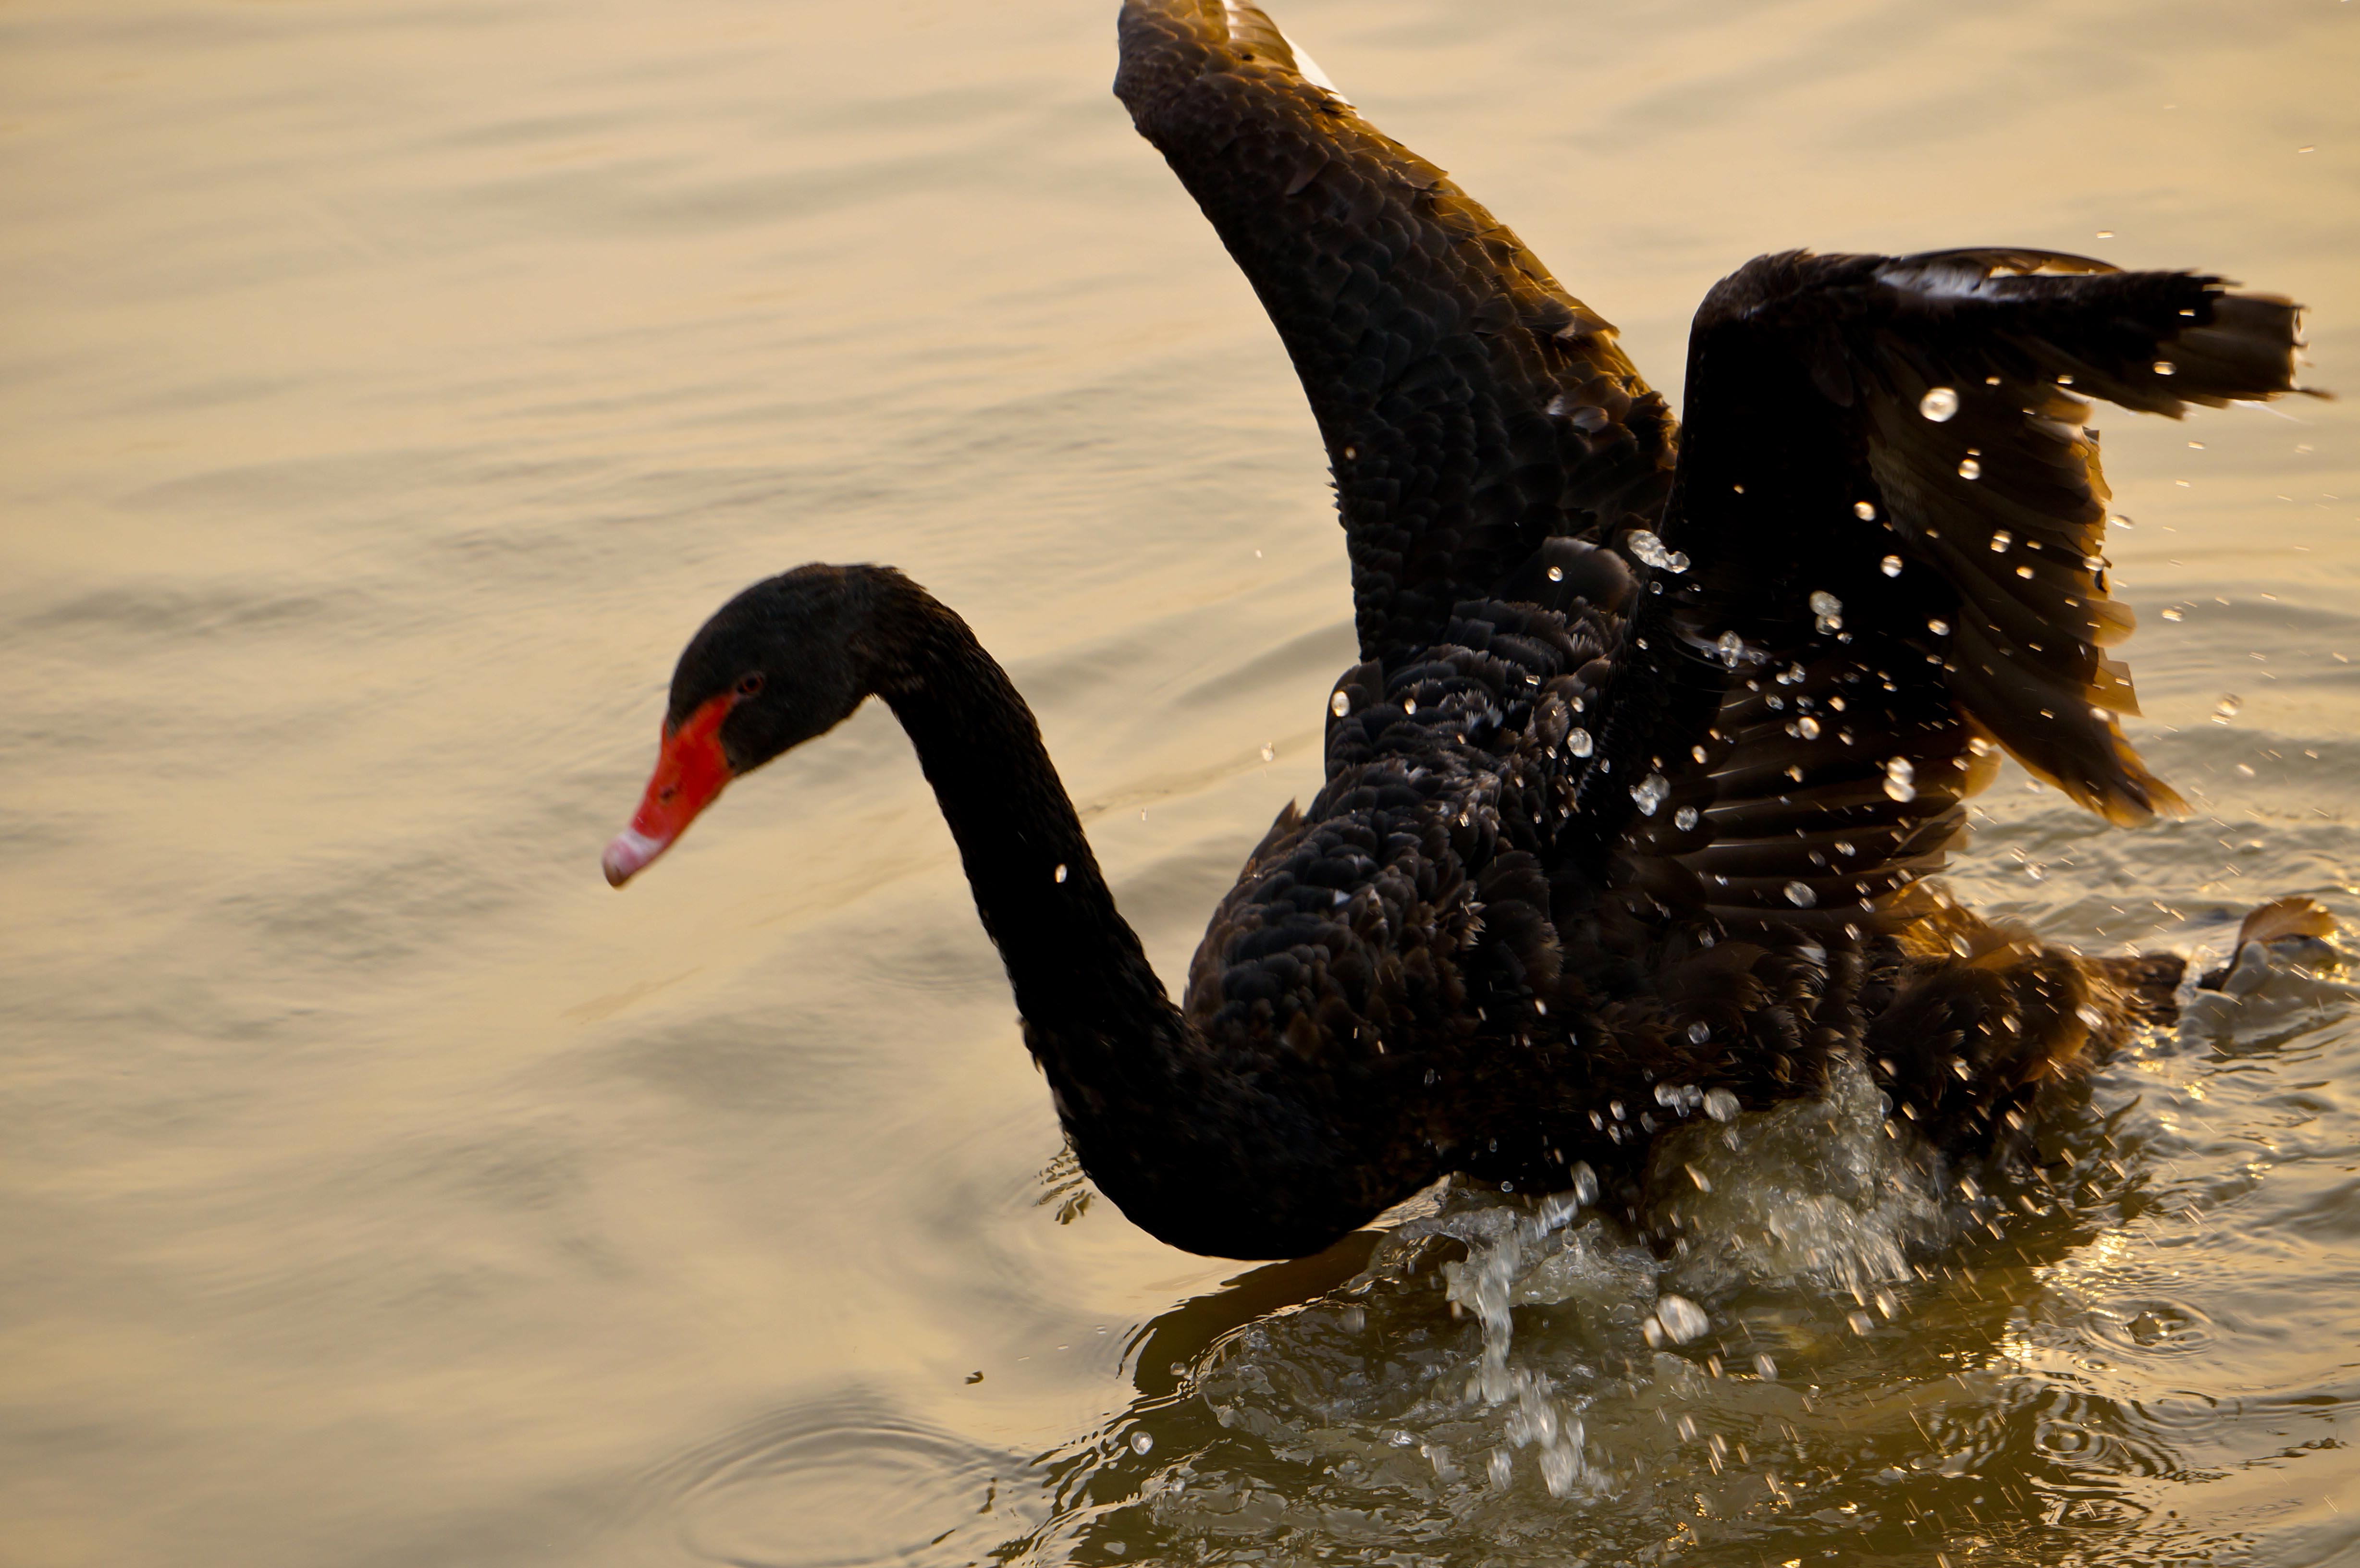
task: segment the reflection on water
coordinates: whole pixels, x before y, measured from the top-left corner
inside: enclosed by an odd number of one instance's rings
[[[1168,1252],[1054,1175],[1057,1129],[907,741],[874,712],[735,789],[646,886],[608,894],[596,854],[644,774],[670,660],[706,609],[748,580],[809,559],[890,561],[961,610],[1032,698],[1126,911],[1169,976],[1276,807],[1314,787],[1322,698],[1351,648],[1343,565],[1311,420],[1252,294],[1113,100],[1107,0],[889,5],[19,0],[0,29],[0,823],[12,920],[0,959],[0,1561],[11,1565],[1277,1562],[2338,1562],[2360,1553],[2354,1301],[2360,1297],[2360,1058],[2345,974],[2285,972],[2116,1062],[2032,1176],[1927,1199],[1884,1145],[1692,1127],[1685,1255],[1658,1259],[1587,1208],[1508,1254],[1509,1204],[1465,1190],[1321,1259],[1248,1273]],[[2215,269],[2309,302],[2319,383],[2357,389],[2360,7],[2324,0],[1962,6],[1788,0],[1751,7],[1292,0],[1284,19],[1360,103],[1508,218],[1675,391],[1688,314],[1715,278],[1764,249],[2015,243]],[[2245,906],[2302,892],[2355,918],[2360,452],[2349,399],[2106,428],[2148,757],[2200,811],[2125,834],[2004,779],[1957,885],[1976,904],[2087,946],[2225,947]],[[1706,1320],[1692,1339],[1666,1333],[1673,1295]]]

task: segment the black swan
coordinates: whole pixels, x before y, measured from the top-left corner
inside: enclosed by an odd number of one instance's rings
[[[1023,699],[956,615],[890,567],[806,565],[742,592],[695,634],[674,672],[655,777],[604,865],[617,886],[663,851],[725,785],[881,697],[903,724],[939,800],[1080,1164],[1132,1221],[1177,1247],[1236,1258],[1308,1255],[1451,1171],[1535,1192],[1633,1174],[1658,1121],[1812,1093],[1840,1053],[1858,1053],[1906,1117],[1942,1145],[1985,1147],[2135,1020],[2169,1007],[2178,958],[2090,960],[1975,917],[1928,886],[2004,751],[2088,808],[2127,824],[2181,804],[2134,754],[2114,715],[2135,711],[2127,671],[2104,653],[2133,624],[2107,590],[2103,485],[2086,397],[2159,414],[2290,391],[2297,307],[2190,273],[2124,273],[2083,258],[2020,250],[1760,257],[1712,289],[1693,323],[1684,433],[1592,312],[1442,172],[1374,130],[1256,9],[1222,0],[1127,0],[1116,90],[1251,278],[1293,357],[1328,445],[1348,540],[1361,659],[1333,689],[1322,791],[1281,813],[1214,917],[1175,1007],[1115,905]]]

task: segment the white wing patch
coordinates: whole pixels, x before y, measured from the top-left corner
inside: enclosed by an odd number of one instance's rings
[[[1351,103],[1307,52],[1294,42],[1264,12],[1236,0],[1223,0],[1224,13],[1231,42],[1245,41],[1250,30],[1265,30],[1278,38],[1288,50],[1298,76],[1348,106]]]
[[[1281,31],[1281,36],[1286,42],[1300,75],[1340,102],[1349,105],[1350,102],[1328,77],[1309,54]]]
[[[1946,260],[1931,264],[1882,267],[1874,274],[1879,281],[1903,291],[1931,298],[2001,297],[2003,291],[1994,287],[1997,276],[1991,267]]]
[[[2117,268],[2102,261],[2058,253],[1983,251],[1938,254],[1897,260],[1878,268],[1877,279],[1899,289],[1930,297],[2014,297],[2005,281],[2027,277],[2086,275],[2115,272]]]

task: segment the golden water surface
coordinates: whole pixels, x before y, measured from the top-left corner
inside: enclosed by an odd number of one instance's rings
[[[748,580],[812,559],[890,561],[963,612],[1027,692],[1127,911],[1167,977],[1276,807],[1314,789],[1322,698],[1351,651],[1344,565],[1314,429],[1273,332],[1205,223],[1113,100],[1110,1],[10,0],[0,16],[0,1564],[17,1565],[1180,1563],[2360,1563],[2360,1012],[2326,983],[2215,1029],[2147,1040],[2093,1086],[2120,1168],[2009,1244],[1906,1290],[1890,1322],[1799,1285],[1712,1306],[1810,1324],[1776,1385],[1677,1367],[1582,1385],[1565,1312],[1519,1315],[1517,1346],[1586,1394],[1598,1488],[1552,1497],[1519,1454],[1508,1486],[1379,1465],[1448,1423],[1378,1410],[1396,1348],[1470,1365],[1470,1329],[1429,1310],[1314,1333],[1340,1267],[1258,1275],[1164,1248],[1058,1180],[1059,1133],[930,794],[881,709],[735,788],[662,865],[617,896],[596,864],[645,778],[672,656],[709,609]],[[1292,0],[1279,16],[1364,109],[1512,222],[1676,397],[1687,316],[1712,280],[1765,249],[2029,245],[2219,271],[2310,304],[2313,381],[2360,395],[2360,6],[2344,0]],[[2149,756],[2198,814],[2123,834],[2005,777],[1958,887],[2064,941],[2223,948],[2232,912],[2267,892],[2309,892],[2360,920],[2360,423],[2351,400],[2104,423]]]

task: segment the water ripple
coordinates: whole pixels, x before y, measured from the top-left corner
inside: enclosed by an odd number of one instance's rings
[[[694,1561],[749,1568],[862,1568],[885,1563],[906,1568],[963,1563],[1027,1529],[1028,1522],[1000,1497],[1022,1461],[974,1444],[893,1410],[870,1395],[856,1390],[795,1405],[716,1439],[650,1472],[635,1490],[632,1533],[653,1542],[665,1537]]]

